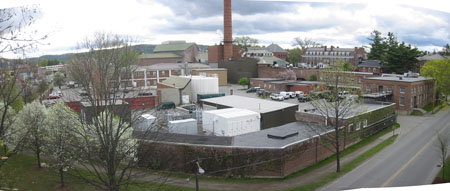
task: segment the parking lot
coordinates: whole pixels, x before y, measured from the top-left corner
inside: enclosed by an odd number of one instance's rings
[[[259,97],[258,97],[256,93],[246,93],[247,87],[247,86],[238,85],[234,84],[228,84],[227,86],[223,86],[219,87],[220,94],[221,93],[225,93],[225,95],[230,95],[230,91],[232,88],[233,92],[233,95],[236,95],[248,97],[260,99],[264,99]],[[284,101],[280,101],[282,102],[302,105],[302,108],[310,104],[306,103],[299,103],[297,99],[298,98],[291,98],[289,99],[285,99]],[[281,102],[279,101],[271,100],[270,97],[267,97],[266,100],[270,100],[276,102]],[[275,93],[279,93],[277,92],[272,92]]]

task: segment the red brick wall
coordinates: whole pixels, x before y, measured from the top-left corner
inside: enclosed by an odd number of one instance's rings
[[[262,66],[258,66],[258,78],[278,78],[280,77],[280,73],[285,71],[287,69],[281,68],[273,68]],[[319,73],[320,69],[306,69],[294,68],[293,70],[296,74],[297,79],[300,78],[302,78],[306,80],[309,80],[312,75],[316,75],[318,80],[319,78]]]
[[[184,58],[162,58],[158,59],[141,59],[140,61],[142,66],[146,66],[159,63],[174,63],[183,62],[184,60]]]
[[[76,112],[79,113],[81,112],[81,105],[80,101],[76,101],[74,102],[65,102],[65,106],[66,105]]]
[[[274,52],[273,54],[274,56],[279,58],[285,60],[287,59],[288,53],[286,52]]]
[[[211,63],[218,63],[218,62],[223,60],[223,45],[216,45],[214,46],[209,46],[208,49],[208,62]]]
[[[140,109],[147,109],[154,108],[157,104],[157,96],[145,96],[145,97],[127,98],[124,100],[131,104],[131,110]]]
[[[363,72],[378,73],[382,73],[381,68],[377,67],[358,67],[357,70],[359,72]],[[375,72],[373,71],[375,68]]]

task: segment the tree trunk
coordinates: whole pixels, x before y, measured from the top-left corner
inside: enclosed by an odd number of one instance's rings
[[[38,168],[41,168],[40,153],[40,151],[36,152],[36,155],[38,164]]]
[[[64,181],[64,174],[63,169],[61,166],[59,170],[60,178],[61,187],[64,187],[65,186]]]
[[[337,164],[336,168],[336,172],[339,173],[340,171],[340,155],[339,140],[339,134],[338,129],[337,127],[335,131],[336,137],[336,166]]]

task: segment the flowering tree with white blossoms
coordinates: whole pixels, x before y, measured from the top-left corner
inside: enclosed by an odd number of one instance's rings
[[[58,170],[60,177],[60,181],[61,187],[64,187],[64,170],[72,165],[74,161],[73,152],[75,141],[74,134],[74,130],[80,128],[81,124],[78,115],[61,101],[59,101],[48,109],[48,114],[46,120],[46,133],[44,137],[45,143],[43,150],[50,161],[51,161],[50,166]]]
[[[45,106],[35,100],[34,102],[25,105],[23,109],[17,114],[17,119],[14,124],[17,126],[13,129],[19,129],[23,131],[28,131],[28,135],[26,138],[26,144],[27,148],[33,150],[37,158],[38,168],[41,168],[40,154],[42,153],[42,148],[44,144],[43,136],[47,133],[44,128],[46,120],[47,112]]]

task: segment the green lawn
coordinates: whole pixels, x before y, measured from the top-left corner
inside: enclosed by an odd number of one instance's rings
[[[449,182],[450,182],[450,157],[448,157],[446,161],[445,172],[445,180]],[[443,170],[442,167],[438,175],[437,176],[437,177],[442,178],[442,172]]]
[[[35,157],[30,156],[23,154],[19,154],[10,158],[0,169],[0,187],[9,188],[17,188],[20,190],[47,191],[56,190],[59,185],[59,175],[55,172],[47,168],[39,169],[37,167],[37,163]],[[128,188],[132,191],[145,190],[182,191],[195,190],[191,188],[187,188],[169,185],[159,185],[151,183],[142,183],[144,184],[133,185]],[[95,190],[99,190],[94,187],[85,183],[76,177],[66,176],[65,179],[67,186],[64,190],[74,191]]]
[[[315,190],[338,178],[343,175],[344,175],[352,170],[369,158],[371,157],[380,151],[394,142],[397,137],[397,135],[395,135],[384,141],[375,147],[364,153],[349,163],[343,166],[340,173],[333,172],[323,177],[319,180],[315,182],[301,187],[290,189],[289,190],[295,191],[293,190],[311,191]]]

